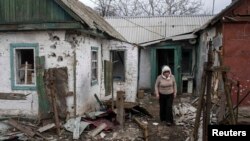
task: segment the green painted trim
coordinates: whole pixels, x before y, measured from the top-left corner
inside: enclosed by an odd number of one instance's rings
[[[173,49],[174,51],[174,60],[175,64],[174,69],[174,74],[173,74],[175,77],[178,89],[178,93],[181,92],[180,85],[181,87],[181,68],[178,69],[178,66],[181,66],[181,61],[180,63],[181,57],[181,45],[179,44],[173,44],[170,43],[162,45],[154,46],[156,47],[151,46],[151,57],[150,61],[151,65],[151,88],[154,89],[154,84],[158,74],[157,75],[158,69],[157,65],[158,61],[156,57],[156,53],[158,49]]]
[[[77,14],[76,15],[74,11],[71,10],[73,9],[71,9],[67,6],[60,0],[53,0],[63,9],[72,17],[77,21],[80,21],[85,24],[84,20],[83,22],[81,18],[81,16],[80,18]]]
[[[36,56],[36,81],[38,97],[39,107],[39,114],[40,114],[39,118],[42,119],[48,117],[49,117],[50,105],[49,101],[48,100],[48,96],[46,94],[44,79],[43,77],[45,69],[45,56],[40,56],[42,57]]]
[[[15,84],[15,72],[14,68],[15,70],[14,63],[15,65],[14,60],[14,50],[17,48],[27,48],[25,47],[33,48],[35,50],[34,58],[35,59],[36,59],[35,56],[38,56],[39,54],[39,52],[38,43],[11,43],[10,46],[10,57],[11,65],[10,63],[11,71],[11,86],[12,90],[36,90],[36,85],[30,86],[19,86]],[[35,63],[36,60],[35,60],[34,60]]]
[[[34,24],[36,23],[32,24],[17,24],[5,25],[1,25],[0,27],[0,31],[18,31],[35,30],[43,30],[60,29],[79,29],[83,28],[82,24],[81,24],[77,22],[67,22],[65,23],[40,23]]]

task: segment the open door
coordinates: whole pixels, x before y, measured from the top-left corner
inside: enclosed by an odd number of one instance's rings
[[[176,46],[169,46],[165,47],[153,48],[151,53],[151,71],[152,69],[151,76],[151,84],[153,91],[154,89],[154,84],[156,79],[159,74],[161,74],[161,69],[163,65],[168,65],[171,69],[172,73],[175,77],[177,85],[177,89],[178,93],[181,93],[181,64],[180,66],[181,52],[180,47]]]

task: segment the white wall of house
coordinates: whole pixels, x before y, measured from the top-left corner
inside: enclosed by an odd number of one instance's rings
[[[38,43],[39,47],[39,56],[45,56],[45,69],[51,68],[68,67],[68,89],[73,92],[74,88],[73,66],[74,62],[74,50],[76,53],[76,76],[77,112],[78,116],[87,111],[91,111],[97,109],[97,103],[94,97],[94,93],[106,99],[109,97],[104,97],[104,85],[100,80],[104,78],[103,75],[102,51],[101,47],[108,48],[103,50],[103,57],[109,59],[109,49],[122,48],[126,50],[126,56],[129,60],[126,60],[126,82],[118,86],[114,85],[115,92],[118,90],[125,90],[128,101],[135,101],[137,86],[138,71],[137,69],[138,61],[137,57],[138,53],[137,48],[129,44],[116,41],[102,40],[84,35],[69,34],[64,31],[59,31],[49,32],[43,31],[37,32],[16,32],[0,33],[0,65],[2,69],[0,69],[0,92],[5,93],[18,93],[29,94],[26,100],[0,100],[0,115],[24,115],[37,117],[38,113],[38,96],[36,91],[20,90],[12,90],[11,85],[10,46],[11,43]],[[98,83],[91,86],[91,47],[98,47]],[[73,96],[69,96],[67,99],[68,110],[72,116],[74,110],[73,105]],[[59,56],[63,58],[62,62],[57,60]]]
[[[198,55],[199,53],[197,60],[198,60],[198,64],[196,78],[196,86],[197,84],[196,93],[198,95],[200,95],[202,76],[204,69],[203,70],[204,66],[204,63],[208,61],[208,48],[209,50],[208,45],[208,43],[211,39],[213,42],[213,39],[216,35],[216,30],[215,28],[211,28],[211,29],[204,30],[199,37],[199,51]]]
[[[139,89],[150,89],[151,87],[151,66],[150,61],[151,63],[150,59],[151,57],[150,52],[150,48],[144,48],[146,49],[141,49],[140,61],[139,74]]]
[[[114,81],[113,89],[114,99],[116,98],[117,91],[125,91],[125,101],[131,102],[135,102],[136,98],[138,83],[137,85],[138,79],[138,47],[124,42],[116,41],[112,40],[114,41],[108,42],[110,41],[103,41],[103,60],[110,60],[110,51],[112,50],[121,51],[125,51],[125,55],[124,58],[126,58],[124,62],[125,64],[125,81]],[[111,95],[105,97],[104,88],[104,86],[102,86],[103,91],[102,92],[101,96],[105,99],[110,99],[111,97]]]

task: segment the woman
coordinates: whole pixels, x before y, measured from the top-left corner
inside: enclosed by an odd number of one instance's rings
[[[174,75],[172,75],[171,70],[168,66],[163,66],[161,75],[158,76],[155,83],[155,89],[156,97],[159,98],[160,108],[160,120],[162,121],[166,121],[167,125],[169,126],[173,124],[174,124],[172,107],[173,103],[173,100],[176,96],[177,90],[176,83]]]

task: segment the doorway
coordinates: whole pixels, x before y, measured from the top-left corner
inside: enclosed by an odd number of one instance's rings
[[[151,53],[151,87],[154,91],[154,87],[155,81],[158,75],[161,74],[162,66],[167,65],[171,68],[172,73],[175,77],[175,78],[177,85],[177,93],[181,93],[181,71],[180,63],[181,55],[181,47],[176,45],[170,46],[164,46],[156,47],[152,48]]]
[[[157,67],[158,71],[157,73],[158,75],[161,74],[162,67],[165,65],[167,65],[171,68],[172,74],[175,74],[174,69],[175,62],[174,55],[174,49],[158,49],[157,52],[157,60],[158,64]]]

